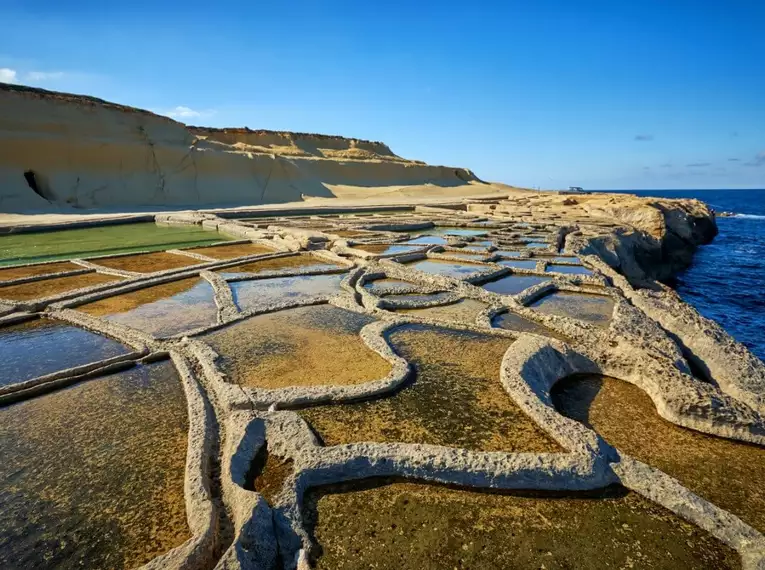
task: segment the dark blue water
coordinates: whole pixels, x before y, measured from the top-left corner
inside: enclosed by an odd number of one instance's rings
[[[740,215],[735,217],[717,217],[719,234],[711,244],[698,249],[691,267],[677,277],[677,290],[684,300],[694,305],[699,312],[721,324],[727,332],[744,344],[761,359],[765,359],[765,190],[647,190],[629,192],[637,195],[673,198],[697,198],[707,203],[717,212],[730,211]]]

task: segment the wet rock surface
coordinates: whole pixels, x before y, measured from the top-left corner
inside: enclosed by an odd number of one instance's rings
[[[564,380],[554,387],[553,397],[556,407],[567,416],[584,423],[599,433],[612,445],[621,451],[643,462],[658,468],[679,480],[692,491],[735,514],[760,531],[765,531],[765,488],[750,483],[765,480],[765,451],[764,447],[707,435],[675,425],[659,417],[649,397],[639,389],[623,381],[601,376],[582,376]]]
[[[285,310],[254,317],[201,337],[221,356],[220,365],[231,381],[240,385],[275,388],[297,385],[339,385],[360,383],[385,377],[390,368],[389,364],[362,342],[359,335],[362,328],[374,321],[370,317],[328,305],[322,305]]]
[[[0,467],[0,566],[7,568],[107,568],[133,568],[184,542],[190,535],[185,513],[184,484],[188,423],[185,400],[178,378],[169,361],[138,367],[0,409],[0,445],[4,451]]]
[[[69,368],[95,362],[129,352],[129,348],[116,341],[59,321],[44,319],[37,319],[16,325],[0,328],[0,360],[2,367],[0,374],[0,386],[13,384]]]
[[[214,301],[213,289],[205,279],[189,278],[143,289],[107,298],[77,307],[77,310],[159,336],[167,336],[215,324],[218,311]]]
[[[619,487],[581,494],[518,492],[494,493],[390,480],[368,480],[358,483],[346,483],[311,490],[305,502],[306,518],[320,549],[315,568],[350,569],[373,567],[391,569],[494,568],[509,569],[532,568],[597,568],[637,566],[643,568],[739,568],[739,562],[734,552],[671,513]]]
[[[424,326],[411,325],[394,331],[389,338],[396,351],[414,365],[417,377],[388,397],[352,404],[311,408],[300,412],[327,445],[363,441],[424,443],[490,451],[560,451],[559,447],[544,434],[511,400],[499,383],[498,371],[502,358],[512,341],[507,339],[495,339],[485,335]]]
[[[0,290],[0,352],[7,337],[5,363],[16,379],[0,386],[1,433],[9,452],[1,501],[10,501],[0,517],[0,559],[32,567],[149,567],[197,570],[218,566],[234,569],[528,567],[761,568],[765,560],[759,468],[765,437],[765,365],[663,287],[646,279],[640,247],[653,256],[657,243],[698,244],[707,233],[685,227],[681,218],[628,217],[626,212],[563,213],[532,195],[511,205],[498,200],[382,211],[290,215],[288,210],[220,217],[213,213],[180,212],[155,216],[155,222],[218,236],[214,243],[151,243],[121,258],[110,243],[95,244],[103,256],[8,268]],[[626,378],[636,394],[566,392],[567,377],[597,373]],[[33,335],[27,343],[15,332],[35,322],[59,323],[71,338]],[[683,204],[687,224],[695,224],[703,209]],[[662,419],[643,412],[648,398]],[[561,390],[570,396],[573,412],[560,401]],[[735,473],[735,484],[723,484],[727,472]],[[19,299],[1,296],[11,286]]]

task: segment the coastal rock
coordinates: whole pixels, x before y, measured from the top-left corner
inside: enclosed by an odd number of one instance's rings
[[[574,205],[564,194],[519,191],[498,204],[468,204],[469,211],[521,217],[530,223],[551,222],[569,225],[573,234],[588,238],[584,253],[596,254],[636,284],[647,279],[668,280],[690,263],[696,247],[711,241],[717,233],[714,212],[703,202],[693,199],[667,199],[645,198],[629,194],[598,193],[578,196]]]

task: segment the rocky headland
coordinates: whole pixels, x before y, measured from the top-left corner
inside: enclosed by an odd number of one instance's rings
[[[765,365],[715,323],[703,317],[664,283],[691,262],[694,251],[717,235],[714,212],[697,200],[654,200],[631,195],[540,192],[483,182],[467,169],[431,166],[398,157],[384,143],[308,134],[188,126],[157,115],[87,97],[0,85],[0,308],[0,444],[9,458],[0,469],[0,482],[10,491],[0,500],[1,564],[207,569],[534,567],[765,568]]]

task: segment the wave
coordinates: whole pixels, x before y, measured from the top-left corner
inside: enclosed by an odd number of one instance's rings
[[[751,219],[765,219],[765,215],[747,214],[736,214],[732,217],[740,218]]]

